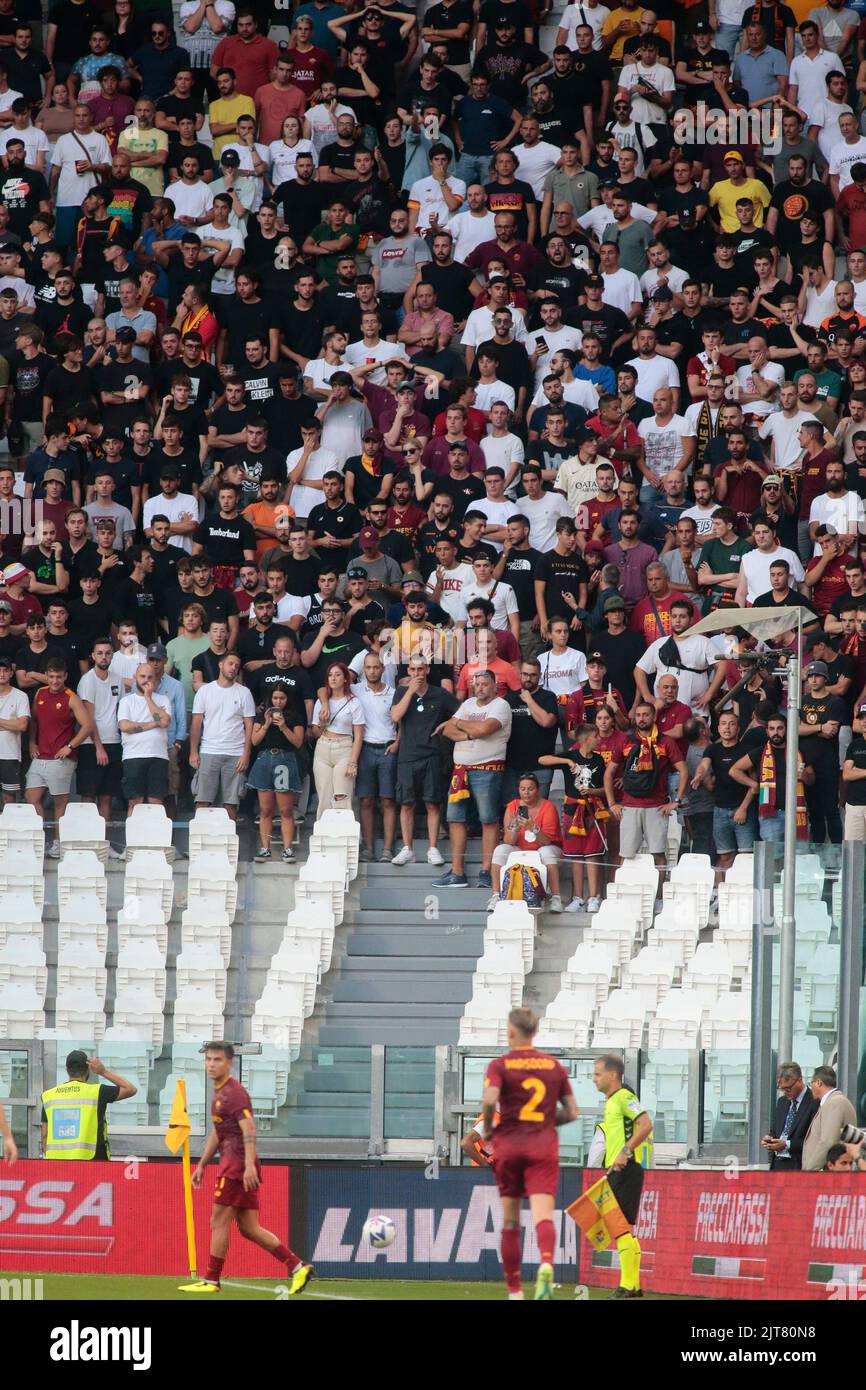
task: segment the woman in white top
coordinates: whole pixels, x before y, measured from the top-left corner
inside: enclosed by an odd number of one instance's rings
[[[553,618],[548,625],[550,637],[550,650],[539,655],[541,670],[540,686],[553,693],[563,710],[569,696],[577,690],[587,678],[586,658],[582,652],[568,645],[570,630],[569,622],[564,618]],[[559,723],[564,727],[562,718]]]
[[[316,743],[313,765],[313,771],[318,800],[317,819],[327,810],[333,808],[347,809],[351,804],[353,788],[362,746],[365,723],[364,710],[352,693],[350,672],[343,662],[332,662],[327,670],[324,701],[316,699],[310,732]]]
[[[295,165],[299,154],[310,154],[318,167],[318,154],[311,140],[302,138],[302,123],[296,115],[287,115],[283,121],[281,139],[271,141],[268,148],[270,168],[269,181],[275,190],[282,182],[296,179]]]

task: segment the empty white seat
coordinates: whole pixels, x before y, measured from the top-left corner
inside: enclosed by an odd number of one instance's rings
[[[214,908],[205,901],[197,898],[182,913],[181,939],[183,948],[190,944],[205,944],[209,942],[215,943],[225,966],[229,966],[231,951],[231,925],[227,914]]]
[[[290,1062],[299,1056],[303,1021],[304,995],[303,985],[298,984],[280,986],[266,983],[264,991],[255,1005],[251,1023],[251,1039],[287,1049]]]
[[[312,853],[305,864],[300,865],[299,880],[296,886],[296,904],[298,893],[331,908],[338,924],[342,921],[343,907],[346,883],[346,868],[345,861],[337,855]]]
[[[609,994],[614,967],[609,952],[602,946],[590,940],[584,940],[576,949],[561,976],[561,992],[570,992],[578,998],[587,1022]]]
[[[155,934],[138,937],[127,936],[118,951],[116,978],[118,990],[125,990],[136,985],[152,991],[164,1006],[166,990],[166,955],[160,949]]]
[[[238,863],[239,841],[235,823],[224,808],[210,807],[201,807],[196,809],[195,814],[189,824],[189,853],[191,859],[204,853],[215,852],[223,853],[236,868]]]
[[[754,875],[754,855],[749,852],[738,852],[733,862],[726,872],[724,881],[730,884],[735,883],[745,883],[752,887]]]
[[[113,1024],[115,1029],[123,1029],[126,1036],[140,1037],[158,1047],[162,1046],[164,1031],[163,1004],[154,992],[140,985],[130,985],[117,990],[114,1006]]]
[[[130,1039],[122,1039],[119,1035],[120,1029],[106,1029],[99,1051],[99,1057],[108,1069],[124,1076],[138,1086],[140,1096],[147,1097],[150,1073],[155,1057],[155,1049],[146,1043]]]
[[[196,900],[207,905],[214,910],[225,913],[231,922],[234,918],[237,907],[238,889],[235,866],[224,852],[209,851],[190,859],[188,874],[188,904]]]
[[[478,958],[472,978],[473,995],[476,989],[485,989],[489,986],[510,990],[510,1008],[519,1007],[522,1002],[524,983],[524,972],[522,951],[518,942],[485,944],[484,954]]]
[[[289,1074],[289,1066],[285,1053],[265,1042],[262,1054],[245,1056],[243,1060],[243,1083],[251,1098],[255,1115],[274,1117],[287,1098]]]
[[[645,931],[652,925],[655,895],[639,882],[624,881],[620,883],[609,883],[606,893],[606,901],[620,913],[630,918],[637,916],[642,930]]]
[[[172,847],[172,823],[162,806],[150,805],[142,803],[135,807],[126,821],[125,831],[128,856],[133,851],[143,849],[159,849],[166,852]]]
[[[148,900],[160,909],[166,922],[171,915],[174,893],[173,871],[161,850],[135,849],[128,859],[124,885],[124,901],[135,898]]]
[[[828,942],[832,924],[831,917],[825,904],[821,901],[805,899],[796,903],[795,909],[796,931],[796,956],[798,964],[805,962],[813,953]]]
[[[58,944],[71,940],[94,940],[104,957],[107,946],[108,931],[105,900],[92,893],[80,893],[70,897],[59,906]]]
[[[723,881],[718,887],[718,922],[720,927],[737,934],[751,933],[754,914],[754,891],[751,883]]]
[[[69,851],[59,863],[57,873],[58,903],[61,908],[68,902],[83,894],[95,896],[104,907],[107,902],[107,887],[104,867],[94,852],[86,851]]]
[[[188,988],[196,986],[213,991],[219,1000],[221,1007],[225,1007],[227,984],[226,970],[220,953],[215,942],[190,944],[177,956],[176,965],[177,986],[178,994],[185,993]]]
[[[713,943],[724,948],[731,958],[735,978],[743,980],[750,971],[752,951],[752,929],[750,925],[747,931],[735,928],[729,923],[718,928],[713,937]]]
[[[298,984],[303,986],[303,1017],[308,1017],[313,1011],[319,971],[318,942],[308,938],[299,940],[284,937],[279,949],[272,959],[267,975],[267,983],[280,986]]]
[[[45,838],[43,822],[34,806],[27,803],[5,805],[0,816],[0,855],[4,856],[12,850],[30,850],[41,863],[44,856],[44,846]]]
[[[23,894],[31,896],[40,907],[44,902],[43,860],[31,848],[12,847],[0,857],[0,901],[7,894]]]
[[[720,993],[729,991],[733,974],[733,963],[730,956],[723,946],[712,944],[700,944],[683,973],[683,987],[700,997],[706,1010],[716,1001]]]
[[[522,925],[522,919],[513,919],[510,925],[508,920],[491,914],[484,932],[484,946],[503,945],[516,947],[520,951],[523,961],[525,974],[531,972],[534,956],[534,932]],[[527,916],[531,924],[532,919],[527,909]]]
[[[661,947],[643,947],[634,958],[624,964],[622,968],[622,982],[624,988],[640,994],[645,1002],[647,1013],[654,1013],[659,1003],[671,988],[676,967],[675,957]]]
[[[59,838],[64,855],[74,850],[89,850],[95,853],[103,864],[107,861],[109,845],[106,836],[106,825],[95,804],[82,802],[69,802],[58,824]]]
[[[715,1102],[713,1108],[716,1125],[727,1126],[726,1130],[713,1129],[719,1138],[731,1133],[731,1126],[745,1126],[748,1115],[748,1101],[751,1067],[747,1044],[737,1049],[709,1049],[705,1051],[706,1086],[705,1095],[713,1095]]]
[[[296,928],[318,932],[320,937],[320,972],[324,975],[330,968],[334,942],[336,918],[329,906],[311,901],[307,901],[299,905],[287,914],[287,928]]]
[[[635,903],[618,904],[606,897],[598,913],[593,916],[590,929],[583,941],[600,947],[608,953],[616,970],[631,957],[641,928],[640,905]]]
[[[655,947],[665,950],[674,960],[679,971],[693,955],[699,942],[699,927],[695,921],[683,921],[682,915],[666,906],[654,919],[653,924],[646,936],[647,947]]]
[[[322,974],[321,957],[321,930],[316,926],[293,923],[286,926],[277,954],[282,957],[283,955],[292,960],[314,961],[318,979]],[[276,955],[272,961],[272,966],[276,959]]]
[[[191,984],[178,993],[174,1006],[174,1038],[179,1041],[199,1039],[203,1042],[210,1038],[222,1036],[223,1027],[223,1007],[214,989]]]
[[[0,990],[11,984],[30,984],[44,1001],[47,986],[47,963],[41,942],[33,933],[18,936],[10,935],[0,949]]]
[[[503,1046],[507,1040],[507,1007],[503,1009],[502,994],[498,990],[488,988],[475,991],[472,998],[467,1005],[460,1026],[459,1045],[486,1045]]]
[[[703,1009],[702,999],[687,988],[671,990],[660,1004],[649,1026],[649,1048],[696,1048]]]
[[[30,1040],[39,1037],[45,1026],[45,1018],[43,1008],[43,1000],[32,984],[15,983],[0,988],[0,1035],[3,1039]]]
[[[36,902],[31,893],[17,891],[4,894],[0,900],[0,944],[9,934],[22,935],[33,935],[42,940],[42,906]]]
[[[106,1022],[103,1008],[104,996],[100,997],[97,987],[80,984],[67,989],[58,988],[55,1009],[55,1024],[57,1032],[76,1038],[91,1038],[98,1041],[103,1037]]]
[[[58,993],[79,989],[94,991],[99,1000],[100,1007],[104,1009],[107,983],[107,973],[105,965],[105,953],[99,949],[97,942],[92,937],[88,939],[74,939],[63,942],[58,948],[57,971],[57,983]]]
[[[132,939],[153,938],[163,958],[167,953],[168,929],[161,907],[152,899],[132,896],[126,899],[118,912],[117,925],[118,949],[122,949],[125,942]]]
[[[640,993],[625,988],[612,991],[597,1013],[593,1036],[593,1046],[628,1047],[640,1047],[642,1043],[646,1011],[645,1001]]]
[[[808,1002],[809,1028],[811,1032],[831,1032],[835,1034],[838,1020],[838,1001],[840,985],[840,946],[826,944],[817,948],[804,964],[801,977],[803,992]]]
[[[360,838],[361,831],[359,823],[350,809],[331,809],[326,811],[315,823],[310,840],[310,853],[333,855],[344,860],[346,871],[346,885],[357,876],[359,860]]]
[[[563,988],[549,1005],[541,1021],[535,1041],[538,1047],[587,1047],[589,1043],[590,1021],[591,1015],[586,1009],[578,992]]]
[[[746,993],[721,993],[704,1018],[701,1038],[703,1047],[708,1049],[739,1048],[748,1048],[751,1029],[751,999]]]

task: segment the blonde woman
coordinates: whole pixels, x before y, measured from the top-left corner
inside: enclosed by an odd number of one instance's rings
[[[311,733],[316,742],[313,771],[318,800],[317,818],[333,807],[347,807],[351,801],[362,746],[365,718],[361,705],[352,693],[350,672],[343,662],[333,662],[328,667],[325,680],[324,699],[317,699],[313,712]]]

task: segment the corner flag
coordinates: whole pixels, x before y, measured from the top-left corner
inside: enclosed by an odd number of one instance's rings
[[[629,1234],[630,1228],[605,1175],[566,1209],[567,1214],[572,1218],[595,1249],[601,1251],[621,1236]]]
[[[185,1082],[179,1078],[177,1082],[167,1129],[165,1136],[165,1143],[172,1153],[177,1153],[189,1138],[191,1127],[187,1107]]]

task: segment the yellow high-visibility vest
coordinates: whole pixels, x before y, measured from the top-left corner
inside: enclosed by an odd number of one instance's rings
[[[44,1158],[51,1159],[91,1160],[95,1158],[99,1136],[98,1096],[101,1088],[99,1083],[71,1080],[42,1092],[42,1102],[46,1114],[47,1130]],[[107,1134],[106,1136],[106,1158],[108,1155]]]

